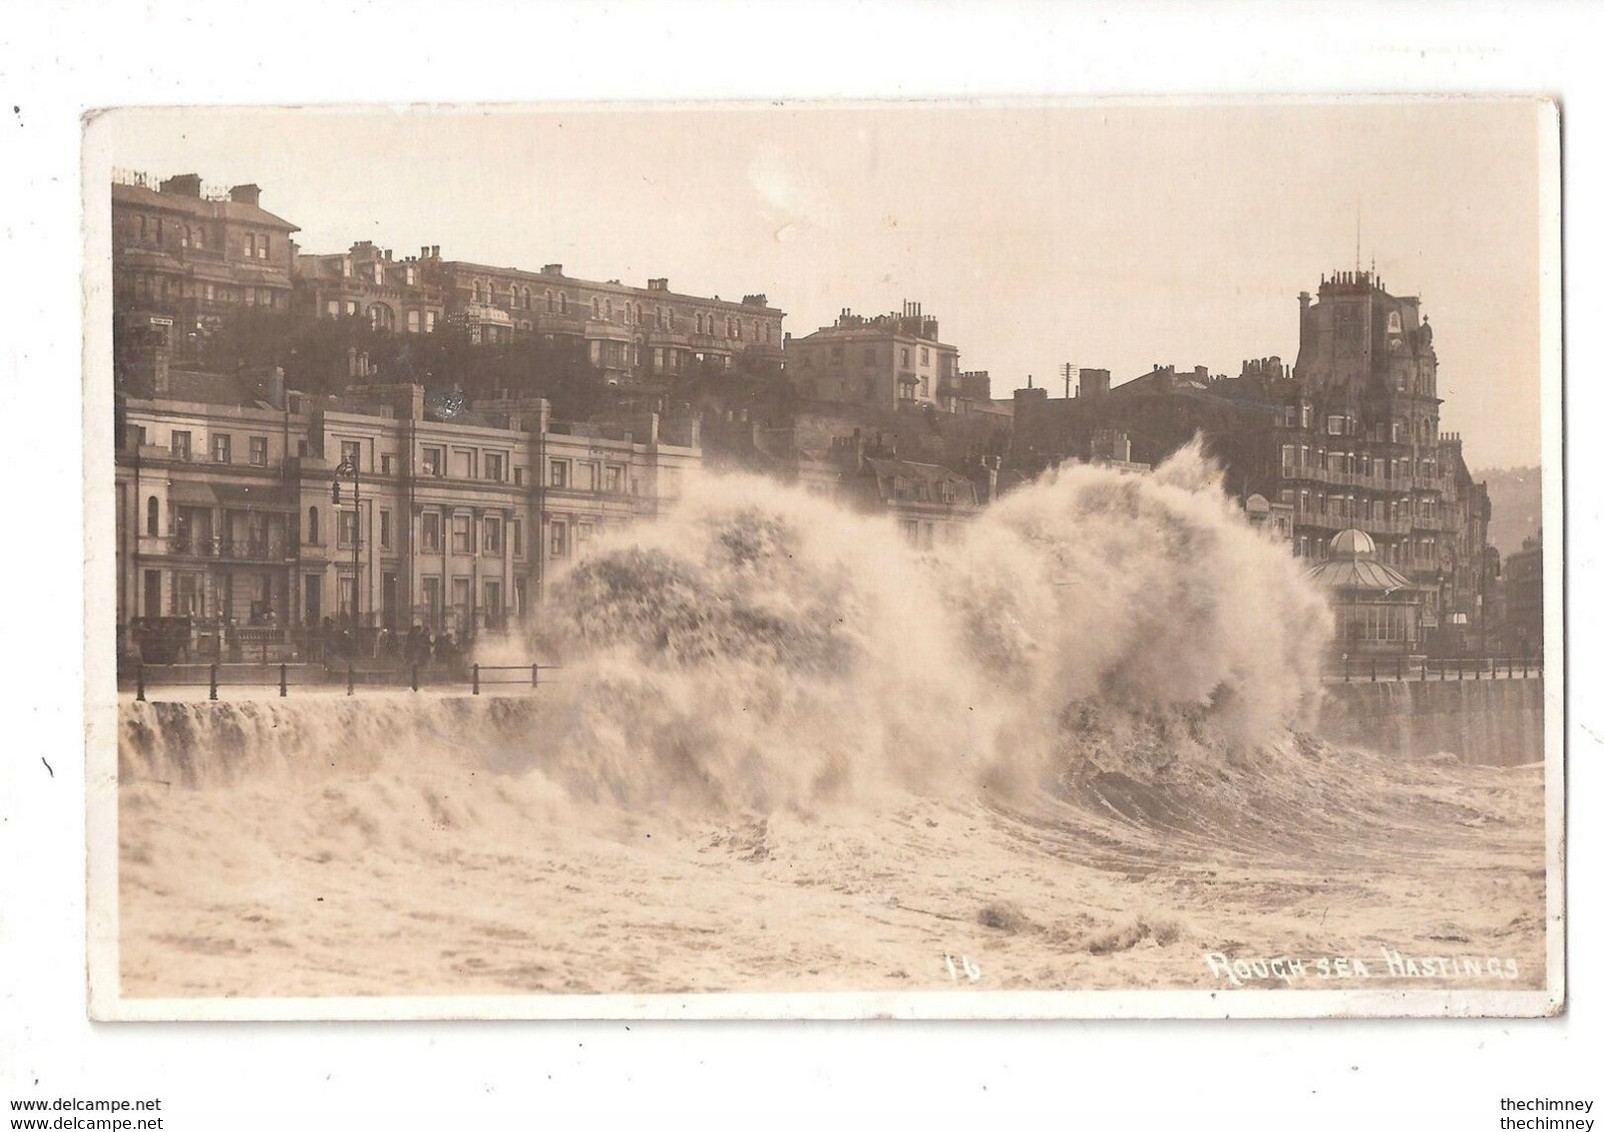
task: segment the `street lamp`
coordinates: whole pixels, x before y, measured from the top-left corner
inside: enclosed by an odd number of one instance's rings
[[[341,479],[348,476],[352,482],[352,498],[354,513],[352,540],[353,579],[351,609],[353,632],[353,638],[359,641],[360,629],[361,528],[360,495],[360,467],[358,458],[346,457],[334,470],[334,479],[332,487],[332,500],[337,507],[341,502]]]

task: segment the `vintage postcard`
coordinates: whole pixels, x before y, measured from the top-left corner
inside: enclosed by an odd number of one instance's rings
[[[85,120],[85,423],[91,1010],[95,1018],[933,1018],[1551,1015],[1564,1007],[1558,108],[1544,99],[1443,98],[106,109]]]

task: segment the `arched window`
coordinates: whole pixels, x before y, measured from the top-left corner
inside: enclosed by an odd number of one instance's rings
[[[544,293],[546,309],[549,314],[555,311],[555,302],[553,293],[549,290]]]
[[[532,309],[532,297],[530,289],[526,288],[523,289],[522,296],[524,310]]]
[[[308,517],[308,544],[315,546],[320,543],[320,536],[319,513],[318,508],[314,505],[309,508]]]
[[[186,225],[182,230],[181,237],[181,247],[188,249],[191,245],[191,229]]]
[[[559,313],[565,315],[568,313],[568,300],[565,292],[559,292],[558,297]]]
[[[609,297],[604,304],[604,315],[606,320],[610,322],[613,320],[613,305]]]
[[[600,298],[593,296],[591,300],[592,314],[593,319],[600,319],[601,315]]]
[[[159,533],[159,502],[156,496],[152,495],[147,499],[146,520],[147,535],[156,537]]]
[[[704,317],[699,311],[695,316],[695,333],[699,335],[704,334]]]
[[[482,294],[480,285],[476,280],[473,284],[473,304],[480,304],[482,300]]]

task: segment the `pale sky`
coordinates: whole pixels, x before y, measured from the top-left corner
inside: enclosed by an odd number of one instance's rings
[[[792,106],[456,111],[120,111],[100,120],[113,165],[162,176],[194,171],[212,186],[257,182],[265,208],[299,225],[303,250],[330,253],[367,238],[404,256],[436,243],[445,257],[527,269],[558,261],[575,277],[639,284],[666,275],[674,291],[734,298],[759,290],[787,312],[785,328],[799,337],[829,323],[844,306],[871,315],[917,300],[960,352],[961,368],[990,370],[995,397],[1034,379],[1062,396],[1061,364],[1112,369],[1116,385],[1162,363],[1235,375],[1244,357],[1296,358],[1298,291],[1316,291],[1322,272],[1354,267],[1356,210],[1362,210],[1362,266],[1374,265],[1392,294],[1418,295],[1436,333],[1443,429],[1461,431],[1472,468],[1538,463],[1538,108],[1534,102],[1430,100],[1403,103],[866,107]]]

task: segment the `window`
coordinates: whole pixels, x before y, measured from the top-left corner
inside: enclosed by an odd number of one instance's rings
[[[191,432],[183,430],[176,430],[171,433],[170,448],[173,459],[188,462],[191,458]]]
[[[623,488],[623,467],[616,465],[607,465],[605,471],[604,490],[609,493],[620,493]]]
[[[423,586],[423,602],[428,620],[433,624],[438,624],[440,615],[442,611],[442,579],[438,576],[424,576],[422,580]]]
[[[441,548],[441,515],[437,512],[424,512],[421,516],[421,542],[423,550],[437,553]]]
[[[264,260],[268,258],[269,237],[265,234],[260,236],[257,251],[257,258]]]
[[[483,550],[488,555],[500,555],[502,551],[501,524],[502,520],[498,517],[488,516],[483,519]]]
[[[502,482],[504,478],[504,456],[499,453],[486,453],[484,469],[486,479],[495,482]]]
[[[930,395],[929,376],[921,376],[919,383],[919,393],[920,397],[928,399]]]
[[[150,536],[159,536],[159,502],[157,497],[153,495],[148,498],[146,512],[146,533]]]
[[[251,436],[249,440],[249,461],[251,465],[261,467],[267,466],[267,438],[263,436]]]
[[[383,549],[393,549],[393,521],[392,512],[386,509],[380,511],[380,544]]]
[[[341,465],[350,470],[360,470],[361,456],[361,447],[359,441],[341,441]]]
[[[421,312],[415,309],[411,309],[407,311],[406,322],[407,331],[411,333],[419,333],[421,326]]]
[[[490,624],[499,626],[503,614],[501,581],[492,579],[486,579],[483,584],[485,605],[487,620]]]
[[[471,579],[466,577],[454,577],[452,581],[452,602],[459,619],[465,619],[469,613],[472,593]]]
[[[561,459],[552,459],[550,463],[550,483],[553,488],[567,488],[569,484],[569,461]]]
[[[904,367],[910,366],[910,351],[906,348],[900,348],[900,364]]]
[[[351,547],[356,544],[358,533],[358,518],[356,510],[341,510],[338,514],[338,542],[340,547]]]
[[[319,510],[315,505],[309,508],[307,528],[309,545],[316,546],[321,543]]]
[[[568,313],[568,300],[565,292],[560,292],[558,296],[558,308],[560,314],[565,315]]]
[[[592,537],[594,528],[592,523],[580,521],[576,524],[575,533],[575,537],[576,545],[581,547],[588,543]]]
[[[424,475],[437,476],[443,475],[443,454],[441,449],[437,447],[423,447],[421,457],[422,471]]]
[[[567,543],[568,529],[566,521],[555,520],[551,523],[550,532],[550,557],[555,558],[561,558],[567,556],[568,542]]]
[[[248,234],[246,238],[245,247],[245,258],[255,258],[256,254],[256,238],[254,234]]]
[[[472,552],[472,515],[465,513],[459,512],[452,515],[452,552],[458,554],[467,554]]]
[[[212,458],[215,463],[227,464],[231,462],[231,436],[224,434],[212,436]]]
[[[451,453],[452,467],[452,475],[457,478],[470,479],[476,478],[477,453],[475,449],[454,448]]]
[[[430,333],[434,332],[436,328],[437,311],[427,311],[425,319],[425,332]]]
[[[928,347],[920,346],[920,366],[926,366],[929,364],[929,351]]]
[[[510,530],[513,555],[520,557],[524,554],[523,543],[522,520],[513,518],[510,522]]]
[[[392,453],[386,453],[381,455],[380,460],[380,471],[382,475],[390,476],[395,474],[395,455]]]

